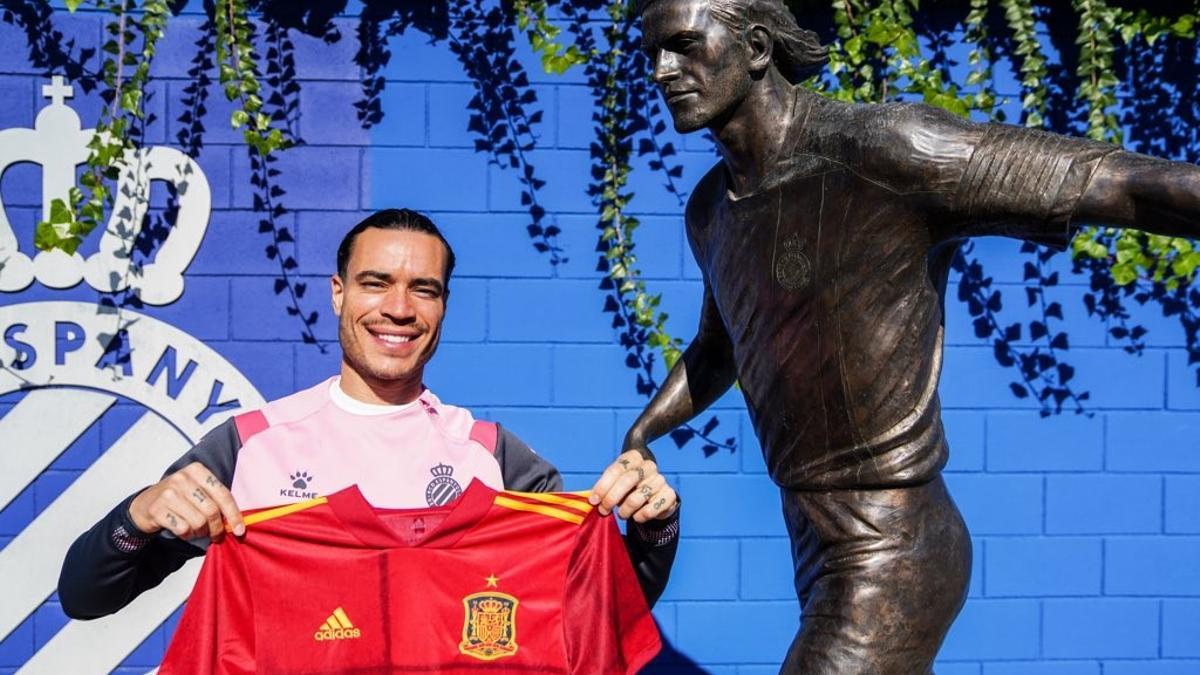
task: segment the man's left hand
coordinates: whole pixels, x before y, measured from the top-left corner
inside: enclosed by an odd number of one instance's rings
[[[659,472],[656,463],[651,459],[644,458],[639,450],[630,450],[620,455],[615,462],[608,467],[591,490],[590,503],[598,507],[602,516],[615,511],[619,517],[641,523],[671,517],[677,509],[678,499],[676,492]]]

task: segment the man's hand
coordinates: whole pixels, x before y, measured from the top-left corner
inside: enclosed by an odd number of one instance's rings
[[[218,541],[224,534],[223,519],[227,521],[235,535],[241,536],[245,531],[241,513],[228,489],[201,463],[193,462],[140,493],[130,504],[130,517],[139,530],[146,534],[153,534],[165,529],[183,540],[206,536]]]
[[[590,503],[599,507],[600,514],[605,515],[615,510],[619,517],[641,523],[656,519],[666,519],[675,512],[678,502],[677,494],[660,473],[648,450],[631,449],[623,453],[604,472],[591,491]]]

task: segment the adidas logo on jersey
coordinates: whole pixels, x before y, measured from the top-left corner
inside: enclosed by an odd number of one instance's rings
[[[360,629],[354,627],[344,610],[339,605],[318,629],[314,635],[315,640],[320,641],[351,639],[359,638],[361,634]]]

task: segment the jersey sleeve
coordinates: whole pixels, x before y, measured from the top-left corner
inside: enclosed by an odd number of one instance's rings
[[[194,462],[198,462],[210,470],[218,480],[227,486],[231,486],[238,452],[246,439],[240,435],[238,427],[238,416],[230,418],[208,432],[205,436],[164,471],[164,477],[181,469]]]
[[[656,655],[661,647],[659,633],[636,578],[613,516],[602,517],[594,512],[580,526],[580,532],[570,559],[564,592],[564,605],[570,618],[564,626],[570,672],[603,674],[636,673]]]
[[[1120,148],[1107,144],[1006,125],[988,124],[967,165],[952,203],[952,215],[967,236],[990,234],[1017,236],[1064,249],[1071,237],[1071,219],[1101,161]]]
[[[668,519],[639,523],[631,519],[627,521],[627,534],[624,538],[625,547],[646,600],[651,606],[655,604],[666,588],[679,543],[681,505]]]
[[[496,444],[493,452],[501,470],[504,489],[521,492],[554,492],[563,490],[562,477],[552,464],[538,455],[525,443],[509,430],[497,424]]]
[[[876,180],[910,196],[940,216],[934,224],[937,240],[986,235],[1014,236],[1063,249],[1071,239],[1071,219],[1101,161],[1120,148],[1110,144],[1004,124],[983,124],[968,121],[945,111],[921,104],[880,105],[881,132],[869,135],[861,158]]]
[[[154,587],[188,560],[205,553],[202,546],[163,535],[143,535],[133,524],[129,514],[129,507],[136,494],[126,498],[93,526],[74,541],[64,560],[59,579],[58,590],[64,612],[72,618],[91,619],[114,613],[130,603],[144,591]],[[166,470],[165,476],[197,460],[211,470],[226,486],[231,482],[237,453],[241,443],[235,423],[232,418],[212,430]]]
[[[197,582],[188,600],[182,617],[164,657],[159,673],[165,675],[192,673],[216,673],[232,675],[256,672],[253,600],[247,571],[243,561],[241,542],[230,535],[219,544],[210,546]]]

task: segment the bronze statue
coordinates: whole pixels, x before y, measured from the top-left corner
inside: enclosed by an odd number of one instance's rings
[[[815,95],[796,84],[825,64],[828,56],[814,33],[801,28],[779,0],[642,0],[643,42],[677,131],[711,130],[723,159],[699,181],[686,208],[686,230],[706,286],[698,334],[626,437],[624,450],[638,449],[704,410],[736,381],[740,383],[773,480],[779,485],[793,552],[796,588],[803,608],[800,629],[783,664],[783,673],[899,675],[926,674],[965,597],[971,558],[969,534],[939,475],[948,457],[937,392],[943,341],[943,301],[950,262],[964,237],[1003,234],[1064,247],[1076,222],[1135,227],[1174,236],[1195,236],[1200,218],[1200,168],[1121,151],[1114,146],[1004,125],[972,123],[928,106],[913,104],[848,105]]]

